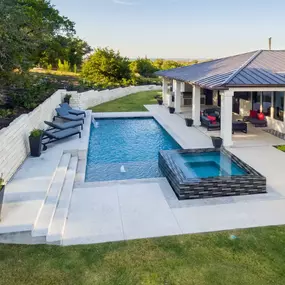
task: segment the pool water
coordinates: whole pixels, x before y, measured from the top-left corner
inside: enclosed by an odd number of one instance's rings
[[[220,152],[210,152],[208,153],[191,153],[177,154],[173,155],[173,158],[184,174],[186,178],[200,178],[219,177],[224,176],[226,177],[231,176],[244,175],[248,173],[231,160],[231,158]]]
[[[85,180],[88,182],[95,181],[104,181],[148,178],[161,177],[163,176],[158,166],[158,154],[160,150],[181,149],[180,145],[152,118],[121,118],[119,119],[96,119],[96,125],[92,124],[91,127],[88,154]]]

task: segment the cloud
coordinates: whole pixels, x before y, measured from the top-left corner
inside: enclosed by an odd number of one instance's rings
[[[113,3],[121,5],[129,5],[129,6],[138,4],[138,2],[135,2],[131,0],[113,0]]]

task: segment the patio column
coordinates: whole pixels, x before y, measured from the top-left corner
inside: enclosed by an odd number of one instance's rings
[[[270,116],[273,120],[274,116],[274,92],[271,92],[271,103],[270,112]]]
[[[180,113],[181,111],[181,83],[182,82],[174,80],[176,81],[174,81],[175,91],[175,100],[174,105],[175,111],[176,113]]]
[[[192,100],[192,118],[194,121],[194,126],[200,126],[201,124],[200,119],[201,101],[201,90],[199,86],[193,85]]]
[[[163,77],[162,82],[162,91],[163,103],[164,105],[168,105],[168,81],[167,79]]]
[[[234,92],[229,90],[225,90],[221,95],[221,136],[223,139],[223,145],[227,147],[227,146],[231,146],[233,144],[232,139],[232,98],[234,94]]]

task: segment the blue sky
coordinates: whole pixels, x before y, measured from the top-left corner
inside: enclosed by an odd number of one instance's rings
[[[285,49],[285,36],[284,32],[285,22],[285,0],[279,0],[198,0],[84,0],[50,0],[61,12],[75,22],[78,36],[86,40],[93,47],[102,47],[107,46],[120,50],[123,55],[131,57],[142,57],[146,55],[150,58],[158,57],[167,58],[216,58],[249,51],[268,48],[268,37],[273,37],[273,49]]]

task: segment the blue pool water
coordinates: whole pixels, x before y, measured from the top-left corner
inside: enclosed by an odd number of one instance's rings
[[[247,172],[236,164],[236,163],[231,160],[231,158],[222,153],[218,152],[210,152],[208,153],[200,153],[174,154],[173,158],[184,174],[186,178],[206,178],[213,177],[228,176],[245,175]]]
[[[86,181],[104,181],[147,178],[159,177],[163,176],[158,167],[158,156],[159,150],[181,149],[180,145],[152,118],[122,118],[118,119],[97,119],[97,128],[92,123],[90,136],[86,174]],[[125,171],[126,172],[122,172],[122,165]]]

